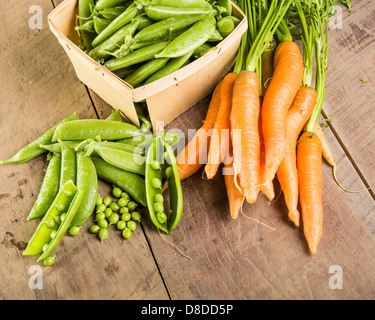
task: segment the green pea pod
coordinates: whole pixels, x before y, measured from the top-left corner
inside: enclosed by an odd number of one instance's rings
[[[184,29],[203,19],[208,16],[205,14],[199,14],[199,15],[176,17],[172,17],[155,23],[143,29],[134,36],[134,41],[150,41],[166,37],[171,33],[171,30],[176,31]]]
[[[134,87],[134,88],[138,86],[153,74],[159,70],[164,67],[169,60],[169,58],[161,58],[157,59],[154,59],[146,63],[137,70],[125,78],[124,81]]]
[[[94,142],[85,147],[85,149],[89,155],[92,151],[90,150],[96,151],[99,156],[104,160],[110,164],[123,170],[142,175],[146,174],[145,173],[145,158],[142,156],[124,151],[118,149],[114,149],[98,143]]]
[[[217,28],[220,33],[223,37],[227,37],[230,33],[232,33],[235,28],[235,24],[233,20],[228,17],[226,17],[222,19],[217,23]]]
[[[146,191],[147,203],[151,220],[157,228],[169,234],[177,227],[181,219],[183,211],[183,197],[177,162],[172,147],[163,140],[161,136],[157,136],[149,149],[147,156],[146,173],[145,179],[146,183]],[[162,177],[166,176],[169,188],[169,199],[170,197],[169,210],[170,213],[168,219],[166,219],[162,186]]]
[[[123,143],[131,145],[147,150],[152,143],[154,138],[153,134],[149,133],[148,134],[138,135],[137,135],[132,138],[121,140],[117,142],[122,143]]]
[[[111,52],[117,49],[123,44],[125,43],[126,37],[132,37],[136,30],[139,23],[139,21],[135,21],[123,27],[99,45],[92,50],[91,50],[89,54],[92,58],[96,60],[100,60],[105,59],[111,56]]]
[[[92,17],[92,12],[94,8],[95,4],[94,0],[79,0],[78,3],[78,14],[79,18],[78,21],[78,25],[81,26],[86,23],[88,18]],[[92,43],[96,35],[93,33],[85,31],[78,31],[81,38],[86,51],[89,52],[92,48]]]
[[[176,228],[180,221],[182,217],[183,211],[183,196],[180,177],[176,159],[173,150],[171,146],[163,140],[164,147],[165,151],[165,156],[168,159],[164,159],[166,164],[165,173],[167,180],[169,188],[170,206],[170,213],[168,221],[168,228],[169,234]]]
[[[153,82],[165,77],[180,69],[182,67],[188,62],[193,53],[193,51],[181,57],[170,59],[166,66],[161,69],[148,78],[146,82],[144,84],[146,85]]]
[[[49,130],[40,137],[22,149],[15,155],[10,159],[5,161],[1,161],[0,164],[15,163],[23,163],[28,161],[46,152],[45,149],[39,147],[40,144],[45,145],[50,144],[53,136],[57,127],[64,123],[70,122],[78,119],[76,112],[74,114],[66,118],[58,124]]]
[[[133,72],[139,68],[139,65],[136,65],[132,66],[118,70],[112,72],[116,75],[116,76],[122,79],[126,78],[125,77]]]
[[[90,119],[86,120],[73,121],[61,124],[55,131],[51,142],[56,142],[59,140],[66,141],[64,140],[75,141],[83,141],[89,139],[97,139],[98,136],[103,140],[108,140],[112,141],[126,139],[132,137],[137,134],[139,129],[135,126],[127,123],[115,121],[106,121],[95,119]]]
[[[156,21],[161,21],[173,17],[189,16],[196,15],[214,15],[218,12],[214,9],[198,8],[181,8],[171,7],[155,6],[145,7],[145,11],[149,18]]]
[[[48,151],[58,155],[61,155],[62,151],[61,144],[59,143],[52,143],[54,144],[44,145],[40,145],[40,147],[47,150]],[[64,141],[64,144],[71,149],[73,149],[73,150],[83,141]]]
[[[75,151],[67,146],[63,141],[59,141],[59,143],[61,147],[61,154],[62,160],[61,165],[60,186],[61,187],[63,187],[67,181],[73,181],[74,184],[76,180],[76,174],[77,170],[76,163],[76,155]]]
[[[131,138],[118,141],[120,143],[124,143],[130,145],[136,146],[140,148],[147,149],[150,147],[153,142],[155,135],[154,135],[150,133],[146,133],[148,134],[138,135]],[[163,137],[163,138],[167,143],[173,147],[177,146],[181,141],[183,137],[172,132],[166,132]]]
[[[112,21],[115,19],[126,10],[126,7],[120,6],[119,7],[107,8],[100,11],[99,12],[100,15],[109,20]]]
[[[163,173],[161,164],[163,159],[163,151],[162,140],[160,137],[156,137],[150,147],[147,153],[147,162],[145,174],[146,192],[147,205],[149,213],[150,218],[154,225],[160,230],[166,233],[169,233],[167,221],[161,221],[158,218],[157,213],[165,215],[163,205],[157,198],[162,198],[162,181]],[[163,208],[155,209],[156,204],[160,204],[158,206]]]
[[[79,191],[82,191],[82,201],[79,206],[73,220],[70,224],[71,227],[81,227],[89,218],[92,214],[94,210],[98,193],[98,180],[96,170],[91,158],[86,156],[84,152],[77,152],[77,187]]]
[[[83,198],[83,194],[82,190],[78,190],[75,195],[69,207],[65,217],[57,229],[56,233],[49,243],[44,249],[43,252],[37,261],[41,261],[49,257],[53,252],[67,231],[78,210]]]
[[[84,31],[92,33],[96,33],[95,27],[95,23],[94,19],[88,21],[82,25],[76,27],[75,30],[80,31]]]
[[[204,44],[196,49],[195,51],[194,49],[193,56],[196,60],[205,54],[209,51],[215,48],[216,47],[213,47],[207,43]]]
[[[142,13],[142,14],[137,16],[132,20],[134,21],[138,21],[139,23],[139,24],[137,28],[138,31],[142,30],[147,27],[155,23],[155,21],[151,20],[147,15],[146,13]]]
[[[47,226],[46,222],[53,221],[61,216],[61,214],[67,212],[74,195],[77,191],[77,188],[72,181],[68,181],[64,186],[59,192],[40,223],[37,228],[29,242],[28,245],[22,255],[37,255],[43,253],[43,247],[47,244],[52,240],[51,234],[57,227],[51,228]]]
[[[127,3],[128,5],[129,6],[132,2],[133,1],[125,0],[98,0],[96,3],[95,7],[96,11],[98,11],[99,12],[108,8],[114,8],[112,7],[122,6],[126,7]]]
[[[103,42],[119,30],[128,24],[137,14],[139,10],[135,4],[133,4],[115,19],[93,40],[92,45],[94,48]]]
[[[61,159],[59,155],[54,154],[51,159],[47,168],[45,175],[39,194],[27,219],[28,221],[42,217],[48,210],[56,196],[59,190],[60,186]]]
[[[145,153],[143,149],[139,147],[122,143],[114,142],[100,142],[98,144],[112,148],[125,151],[131,153],[137,154],[143,156]],[[41,145],[41,147],[55,154],[60,155],[61,155],[61,147],[60,143],[54,143],[56,144],[45,145]],[[75,149],[81,145],[83,141],[64,141],[65,145],[71,149]],[[95,152],[93,152],[91,156],[94,156],[98,157],[99,155]]]
[[[97,145],[104,147],[110,148],[123,151],[137,155],[144,156],[145,154],[144,150],[143,149],[136,146],[125,144],[124,143],[112,142],[104,141],[106,142],[98,142]]]
[[[209,38],[207,41],[208,42],[219,42],[223,40],[224,39],[223,37],[217,29],[215,28],[214,32],[213,33]]]
[[[155,58],[176,58],[185,55],[194,50],[202,45],[207,41],[214,31],[216,27],[216,20],[212,15],[196,23],[190,28],[185,32],[174,40],[160,53],[155,55]]]
[[[131,196],[135,201],[143,206],[147,206],[145,186],[145,182],[143,178],[138,175],[118,168],[108,163],[102,159],[98,158],[91,158],[94,164],[99,178],[100,178],[120,188]]]
[[[107,121],[115,121],[122,122],[123,120],[121,114],[119,110],[112,110],[112,111],[111,115],[106,118]]]
[[[111,71],[115,71],[124,68],[140,63],[150,60],[154,59],[155,55],[161,52],[170,42],[158,42],[160,43],[153,44],[134,51],[134,52],[130,53],[124,57],[119,59],[117,58],[112,59],[106,62],[104,65],[107,69]]]
[[[167,34],[163,34],[165,35],[160,38],[146,41],[138,41],[133,39],[133,43],[129,46],[130,52],[147,46],[161,42],[167,41],[171,41],[175,39],[188,29],[189,27],[186,28],[178,30],[172,30]]]
[[[151,6],[163,6],[168,7],[187,8],[205,8],[212,9],[212,6],[205,0],[155,0],[151,1]]]
[[[148,114],[146,114],[145,110],[142,104],[140,103],[134,103],[137,114],[139,119],[141,123],[140,129],[146,132],[149,132],[152,128],[152,124],[151,122]]]
[[[226,13],[221,14],[224,16],[232,16],[232,5],[230,0],[217,0],[218,5],[225,8],[226,9]]]
[[[107,19],[102,18],[95,16],[93,17],[94,25],[94,29],[97,34],[99,34],[109,25],[111,21]]]
[[[225,19],[229,19],[233,21],[236,28],[240,23],[242,21],[238,18],[234,16],[228,16],[226,17],[225,18]]]

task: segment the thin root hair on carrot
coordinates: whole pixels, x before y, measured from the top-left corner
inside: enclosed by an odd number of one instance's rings
[[[158,228],[158,232],[162,239],[173,247],[183,256],[186,258],[190,259],[192,261],[194,260],[189,256],[181,251],[182,250],[177,247],[179,246],[177,246],[165,238],[162,233],[161,233],[159,229]]]
[[[336,172],[337,166],[338,165],[336,165],[332,167],[332,171],[333,177],[338,186],[344,191],[350,193],[360,193],[362,192],[371,190],[371,188],[366,188],[359,190],[350,190],[344,187],[338,180]]]
[[[246,218],[262,225],[272,230],[272,231],[276,231],[277,230],[268,225],[258,220],[248,216],[244,214],[243,209],[242,211],[242,206],[241,208],[241,214]]]

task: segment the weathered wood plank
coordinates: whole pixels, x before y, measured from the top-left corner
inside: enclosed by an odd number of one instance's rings
[[[324,219],[324,234],[316,256],[310,255],[301,230],[293,227],[286,217],[286,209],[282,195],[272,205],[263,195],[253,207],[245,203],[243,213],[261,222],[250,221],[242,215],[235,221],[230,219],[224,182],[222,176],[210,181],[202,179],[202,170],[183,183],[185,205],[184,216],[180,225],[168,239],[185,254],[191,257],[193,261],[189,260],[162,239],[156,231],[147,233],[169,290],[173,299],[348,299],[370,299],[375,297],[375,277],[372,270],[374,261],[375,204],[368,191],[358,194],[348,194],[341,190],[333,180],[330,167],[324,163],[323,189]],[[333,135],[328,132],[327,136],[337,156],[339,166],[346,177],[345,182],[357,188],[364,187],[354,169]],[[199,106],[193,108],[169,126],[173,128],[183,128],[185,132],[189,128],[198,128],[206,107],[204,102]],[[342,290],[333,290],[329,288],[330,268],[337,264],[343,269],[344,279]],[[276,195],[281,190],[276,182]]]
[[[212,181],[202,180],[202,170],[183,183],[185,210],[181,223],[171,236],[162,236],[157,232],[148,219],[143,220],[151,246],[172,299],[373,299],[375,295],[375,277],[373,273],[375,246],[374,240],[375,228],[375,204],[369,192],[349,194],[341,190],[333,180],[330,167],[324,162],[324,234],[316,256],[310,256],[301,228],[296,228],[286,219],[286,209],[282,195],[271,205],[263,195],[254,206],[245,204],[243,213],[259,221],[252,221],[241,215],[236,221],[230,220],[224,181],[219,176]],[[338,176],[343,185],[353,190],[364,189],[364,185],[336,137],[328,128],[326,134],[338,164]],[[183,130],[187,136],[188,129],[199,128],[206,112],[209,100],[206,99],[173,122],[168,128]],[[331,66],[327,77],[328,85],[325,110],[341,101],[332,88],[349,87],[353,84],[342,74],[334,79],[338,66]],[[336,265],[343,270],[343,290],[330,289],[329,282]],[[346,39],[341,30],[332,32],[331,43]],[[356,59],[354,69],[363,70],[368,66],[360,59]],[[362,13],[351,14],[358,21],[362,20]],[[98,112],[108,112],[108,106],[99,107]],[[353,105],[345,105],[344,110],[347,114]],[[352,101],[361,98],[356,91]],[[358,1],[354,1],[354,11],[358,9]],[[280,189],[276,181],[276,193],[280,194]],[[352,130],[360,130],[358,123]],[[330,66],[334,63],[331,53]],[[374,24],[368,21],[369,29]],[[335,116],[333,126],[337,125]]]
[[[329,71],[327,78],[327,94],[329,98],[325,104],[324,109],[327,117],[333,120],[331,124],[341,139],[341,143],[345,146],[369,185],[375,191],[375,126],[373,121],[375,94],[375,87],[373,75],[375,70],[375,53],[374,49],[375,43],[375,2],[369,1],[352,0],[353,9],[351,14],[344,12],[342,22],[343,29],[331,30],[330,44]],[[368,82],[364,84],[361,79]],[[346,177],[342,174],[341,178]]]
[[[56,250],[57,259],[54,267],[45,269],[42,264],[36,262],[37,257],[26,257],[21,254],[40,221],[24,221],[38,194],[43,178],[46,165],[44,155],[24,164],[0,166],[0,204],[1,208],[0,225],[0,299],[153,299],[169,299],[168,295],[141,227],[136,231],[131,240],[125,241],[116,230],[110,230],[110,237],[102,245],[95,236],[87,232],[90,221],[76,238],[66,236]],[[85,87],[78,80],[65,53],[47,26],[47,15],[53,8],[52,3],[47,1],[10,1],[0,0],[0,10],[7,13],[0,22],[0,27],[3,31],[0,37],[0,67],[3,71],[0,76],[0,84],[3,89],[0,112],[0,159],[6,159],[65,117],[77,111],[82,118],[97,118]],[[43,11],[43,30],[36,31],[29,29],[28,22],[29,17],[28,8],[32,5],[39,5]],[[43,289],[31,290],[29,282],[36,270],[29,269],[35,265],[43,267]],[[100,183],[101,194],[108,194],[111,187],[106,184]]]

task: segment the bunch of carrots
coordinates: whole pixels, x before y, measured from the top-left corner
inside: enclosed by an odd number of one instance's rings
[[[302,216],[304,232],[311,253],[315,254],[322,235],[323,223],[322,194],[322,155],[332,167],[336,167],[334,158],[318,121],[325,97],[325,77],[327,69],[328,51],[328,20],[337,1],[333,0],[272,0],[240,0],[236,2],[248,17],[248,31],[243,36],[234,70],[223,78],[214,91],[204,124],[177,158],[181,181],[195,173],[205,164],[204,171],[208,179],[214,178],[221,164],[224,164],[224,175],[232,218],[236,220],[245,201],[251,204],[255,203],[261,192],[271,201],[275,198],[273,180],[277,178],[283,191],[289,218],[296,226],[300,226],[300,216]],[[303,53],[295,42],[296,36],[303,41]],[[311,86],[315,69],[315,87]],[[298,208],[300,203],[302,213]]]

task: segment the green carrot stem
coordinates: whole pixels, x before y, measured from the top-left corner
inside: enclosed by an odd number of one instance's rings
[[[316,8],[313,21],[316,35],[315,40],[316,71],[316,82],[317,100],[316,105],[313,111],[308,123],[306,127],[306,132],[315,132],[316,125],[318,122],[322,109],[325,97],[325,83],[327,70],[328,50],[328,24],[330,5],[328,0],[327,0],[325,8],[326,12],[323,11],[324,7],[320,10]]]
[[[286,13],[289,7],[293,0],[282,0],[278,1],[274,0],[271,4],[268,13],[256,38],[251,47],[250,52],[247,59],[246,66],[246,70],[253,71],[255,72],[262,54],[266,48],[276,32]]]

